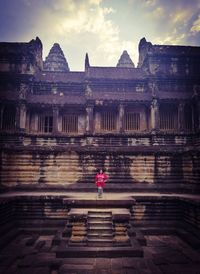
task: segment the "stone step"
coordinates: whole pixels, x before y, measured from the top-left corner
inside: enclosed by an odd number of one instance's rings
[[[113,222],[111,221],[95,220],[93,221],[88,220],[88,227],[99,226],[104,226],[105,228],[105,226],[109,227],[113,227]]]
[[[99,234],[99,233],[103,234],[107,233],[108,234],[112,234],[113,232],[113,228],[111,227],[97,226],[92,226],[94,227],[91,227],[88,229],[88,233],[95,233]]]
[[[88,239],[88,246],[98,247],[111,246],[113,245],[113,228],[112,213],[113,212],[100,209],[98,210],[89,210],[88,213],[88,219],[87,217],[88,225],[88,235],[87,233]]]
[[[112,216],[100,215],[88,215],[88,219],[95,219],[108,220],[112,220]]]
[[[113,241],[112,239],[98,238],[93,239],[95,238],[88,238],[88,246],[102,247],[105,246],[111,246],[113,245]]]
[[[95,228],[99,229],[97,228],[109,229],[113,229],[113,223],[111,222],[104,223],[98,222],[94,222],[96,223],[88,223],[88,224],[87,228],[89,229],[93,229]]]
[[[121,257],[123,253],[124,258],[125,257],[142,257],[143,255],[143,249],[140,247],[136,241],[133,246],[121,247],[116,246],[116,247],[95,247],[90,246],[84,247],[74,247],[70,247],[66,248],[66,245],[62,244],[57,247],[55,251],[56,253],[56,257],[59,258],[74,258],[72,257],[81,258],[98,258],[96,257],[103,258],[114,258]]]
[[[88,222],[95,222],[97,220],[102,221],[100,222],[108,221],[112,222],[112,217],[108,216],[99,216],[101,217],[94,215],[90,216],[88,216]]]
[[[92,216],[103,217],[112,217],[112,212],[107,212],[103,210],[99,211],[88,211],[88,216]]]
[[[99,233],[91,232],[93,233],[89,232],[87,235],[88,238],[101,238],[105,239],[103,238],[109,239],[113,239],[113,234],[111,233]]]

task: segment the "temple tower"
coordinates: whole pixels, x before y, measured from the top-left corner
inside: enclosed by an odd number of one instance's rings
[[[59,44],[58,43],[54,43],[54,44],[45,60],[44,65],[44,70],[48,71],[65,72],[69,72],[70,70],[67,61],[61,48]]]
[[[136,67],[135,66],[128,53],[126,50],[124,50],[117,64],[117,67],[132,68]]]

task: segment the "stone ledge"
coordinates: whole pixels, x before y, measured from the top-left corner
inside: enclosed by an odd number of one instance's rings
[[[58,247],[56,251],[56,257],[59,258],[74,257],[79,258],[83,257],[87,258],[108,257],[106,258],[117,257],[121,257],[123,253],[124,258],[125,257],[143,257],[143,251],[141,247],[138,245],[136,243],[134,247],[79,247],[78,249],[73,247]]]
[[[155,183],[141,182],[129,182],[127,183],[123,181],[117,182],[110,182],[106,184],[105,189],[105,193],[119,193],[123,192],[128,193],[134,192],[135,193],[143,193],[148,192],[153,195],[157,193],[180,194],[187,194],[189,193],[200,194],[200,187],[197,183],[185,182],[179,182],[170,180],[170,182],[166,182],[159,181]],[[56,193],[54,192],[59,192],[67,197],[70,192],[82,193],[87,192],[96,193],[96,185],[92,182],[84,182],[70,183],[66,182],[65,184],[45,183],[40,183],[36,182],[33,184],[22,184],[10,187],[4,186],[0,186],[0,194],[13,193],[15,192],[17,196],[18,194],[24,192],[27,196],[30,193],[37,193],[48,192],[50,195]]]

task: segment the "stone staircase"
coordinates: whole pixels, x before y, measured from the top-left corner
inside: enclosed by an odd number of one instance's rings
[[[70,210],[68,220],[63,231],[60,236],[57,236],[58,239],[54,239],[55,244],[54,248],[57,258],[63,258],[76,256],[77,257],[107,257],[105,258],[114,257],[121,257],[122,254],[128,257],[143,257],[143,245],[138,240],[135,231],[130,230],[129,220],[130,214],[128,210],[123,208],[110,208],[96,207],[94,208],[74,208]]]
[[[101,210],[103,211],[90,211],[88,212],[87,225],[87,230],[88,246],[112,246],[113,244],[113,239],[114,233],[113,235],[114,230],[113,227],[112,212],[108,212]]]
[[[80,246],[97,247],[95,248],[102,247],[122,247],[131,246],[131,242],[130,238],[128,234],[128,223],[124,222],[116,221],[112,211],[102,209],[91,209],[87,211],[85,218],[73,218],[67,223],[65,228],[62,234],[64,238],[68,237],[68,246]]]

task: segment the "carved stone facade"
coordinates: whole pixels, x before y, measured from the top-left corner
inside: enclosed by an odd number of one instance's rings
[[[38,37],[28,43],[0,43],[0,112],[1,142],[1,186],[10,187],[31,185],[35,187],[54,185],[58,187],[65,187],[73,184],[92,183],[97,168],[105,168],[110,178],[110,183],[119,187],[123,184],[133,188],[137,187],[143,189],[169,189],[194,190],[199,189],[200,169],[199,135],[200,125],[200,65],[198,61],[200,57],[200,47],[176,46],[153,45],[144,38],[139,42],[139,62],[136,68],[125,50],[116,67],[92,67],[86,54],[85,71],[81,72],[70,71],[65,57],[59,45],[55,43],[44,63],[42,59],[42,44]]]

